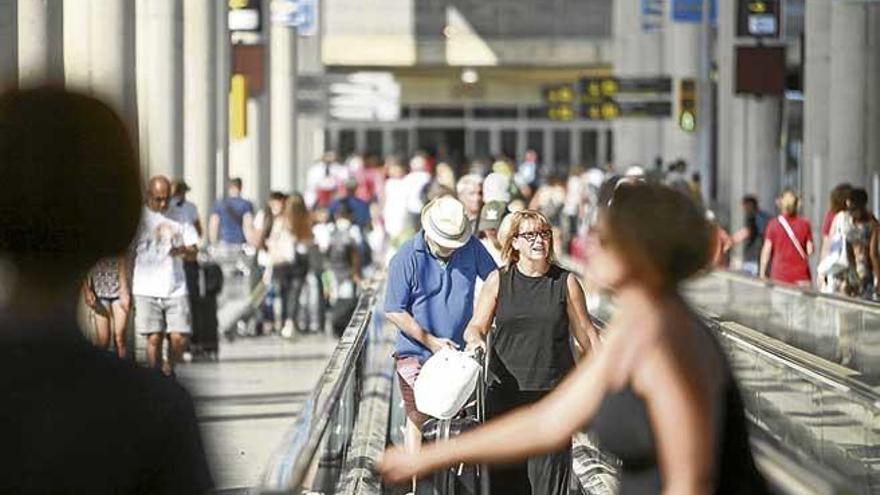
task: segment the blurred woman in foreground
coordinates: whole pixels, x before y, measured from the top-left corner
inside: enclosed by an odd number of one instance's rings
[[[587,265],[592,279],[616,292],[618,311],[607,327],[608,338],[594,357],[575,369],[549,396],[451,441],[426,446],[416,456],[399,449],[389,449],[380,467],[389,481],[401,481],[458,463],[507,462],[557,450],[571,441],[572,434],[589,424],[604,447],[622,459],[621,494],[669,493],[682,494],[729,493],[764,493],[764,486],[750,453],[741,399],[725,357],[710,331],[699,321],[678,292],[679,284],[709,263],[710,229],[702,214],[687,197],[663,186],[644,184],[622,184],[614,193],[610,206],[599,215],[598,225],[591,232],[591,256]]]

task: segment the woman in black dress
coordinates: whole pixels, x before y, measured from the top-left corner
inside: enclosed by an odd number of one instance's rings
[[[591,231],[591,245],[587,267],[592,280],[615,291],[618,310],[607,328],[608,337],[594,357],[575,369],[544,399],[445,443],[431,444],[414,456],[396,448],[387,452],[380,469],[389,481],[403,480],[456,463],[501,463],[554,451],[570,443],[572,433],[589,424],[599,437],[601,446],[622,458],[621,494],[766,494],[765,486],[751,455],[741,399],[725,356],[713,335],[693,313],[677,290],[680,283],[706,266],[709,260],[710,229],[702,214],[688,197],[663,186],[644,184],[622,184],[614,191],[609,207],[600,213],[597,227]]]
[[[510,232],[503,244],[502,255],[505,266],[488,278],[480,293],[474,315],[465,330],[464,337],[469,349],[485,346],[485,337],[495,319],[490,364],[493,381],[488,389],[486,405],[489,418],[497,417],[517,407],[537,402],[551,390],[574,366],[574,352],[580,356],[598,344],[598,336],[588,317],[583,290],[575,276],[554,263],[552,229],[545,216],[534,209],[512,213]],[[491,473],[492,493],[558,495],[567,494],[571,467],[570,443],[555,452],[529,458],[526,462],[493,469]],[[577,343],[576,350],[571,347],[572,336]]]

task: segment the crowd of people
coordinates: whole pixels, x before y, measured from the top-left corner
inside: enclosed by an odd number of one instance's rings
[[[681,281],[711,266],[716,230],[690,195],[631,175],[603,181],[597,191],[587,238],[587,280],[616,294],[619,306],[628,310],[616,312],[601,342],[590,320],[582,283],[556,261],[556,240],[564,238],[547,214],[534,207],[503,213],[504,208],[482,209],[502,217],[495,238],[500,241],[500,261],[490,255],[491,244],[473,237],[486,214],[471,218],[468,198],[446,193],[429,200],[420,213],[420,231],[401,245],[389,263],[384,309],[387,317],[399,330],[394,356],[407,422],[404,445],[387,450],[379,469],[390,482],[412,483],[416,492],[418,477],[460,463],[493,463],[489,476],[492,494],[562,494],[570,492],[572,435],[586,425],[594,431],[604,448],[622,459],[620,493],[766,493],[766,486],[751,457],[742,402],[733,376],[721,347],[678,292]],[[423,365],[436,353],[444,349],[488,349],[491,362],[486,394],[487,424],[448,441],[422,445],[422,428],[428,419],[418,408],[415,391]],[[543,194],[553,199],[557,184],[549,180]],[[535,207],[547,204],[531,199]]]
[[[408,161],[352,156],[342,165],[331,152],[309,168],[303,192],[273,192],[260,210],[242,196],[242,181],[231,178],[226,195],[213,206],[204,231],[185,182],[156,175],[142,188],[135,150],[121,120],[99,100],[55,89],[32,89],[0,95],[0,169],[18,186],[0,197],[0,241],[3,317],[0,344],[0,390],[7,399],[0,428],[11,442],[0,485],[11,492],[75,492],[202,493],[212,485],[190,396],[172,377],[193,330],[193,273],[197,273],[201,245],[219,254],[255,252],[256,272],[274,296],[263,330],[289,336],[326,326],[322,317],[303,317],[303,305],[331,306],[329,326],[338,332],[347,324],[360,283],[376,267],[387,267],[384,313],[399,331],[393,355],[407,419],[406,447],[388,449],[378,469],[390,482],[404,482],[457,462],[502,464],[492,469],[493,493],[567,493],[571,474],[571,435],[589,425],[605,448],[622,459],[621,493],[764,493],[765,487],[750,452],[742,401],[723,350],[680,293],[682,281],[725,263],[731,245],[744,244],[743,270],[792,284],[811,281],[812,228],[798,213],[798,198],[791,190],[780,194],[776,218],[763,212],[754,197],[744,197],[745,227],[728,236],[704,208],[697,175],[686,180],[683,161],[649,172],[635,167],[622,176],[596,168],[560,176],[545,173],[534,150],[518,164],[503,158],[458,169],[419,152]],[[487,392],[488,423],[449,442],[420,446],[425,415],[416,408],[413,389],[425,362],[438,350],[489,351],[491,380]],[[866,191],[843,184],[834,189],[825,222],[817,281],[822,290],[872,298],[877,274],[877,219],[868,212]],[[601,339],[590,319],[584,282],[615,293],[619,305]],[[80,293],[95,315],[98,348],[115,343],[115,356],[87,343],[76,324],[75,292]],[[125,323],[133,309],[135,331],[147,337],[147,369],[134,366],[125,343]],[[564,252],[585,268],[583,280],[567,270],[558,260]],[[133,437],[120,437],[112,425],[139,425]]]

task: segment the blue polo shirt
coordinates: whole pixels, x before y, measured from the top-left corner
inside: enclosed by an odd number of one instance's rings
[[[419,232],[402,246],[390,262],[384,308],[385,312],[407,312],[427,331],[438,337],[450,339],[464,348],[463,332],[473,313],[475,281],[478,276],[484,281],[497,267],[492,257],[476,238],[471,237],[465,245],[456,250],[445,265],[431,253],[425,241],[423,232]],[[394,353],[397,357],[417,356],[422,363],[433,354],[424,346],[399,330]]]

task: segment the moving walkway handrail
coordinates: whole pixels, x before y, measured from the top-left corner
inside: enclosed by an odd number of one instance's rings
[[[812,288],[772,281],[768,279],[763,279],[740,273],[724,270],[715,270],[706,276],[723,278],[737,282],[750,285],[764,287],[773,290],[784,292],[794,293],[832,303],[853,306],[859,309],[880,315],[880,302],[873,301],[830,293],[821,292]]]
[[[840,366],[772,338],[767,337],[736,322],[720,320],[704,313],[700,314],[706,322],[714,327],[721,334],[728,338],[757,351],[788,368],[793,368],[838,390],[844,392],[875,409],[880,409],[880,394],[873,388],[858,380],[851,378],[858,373],[849,373],[842,370]]]
[[[364,349],[375,301],[376,286],[370,286],[365,289],[360,297],[355,311],[316,386],[293,426],[285,435],[281,444],[270,458],[262,480],[261,493],[296,493],[308,474],[331,419],[334,410],[340,402],[346,384],[356,370],[356,362]]]
[[[740,346],[747,346],[790,369],[795,369],[840,391],[871,408],[880,409],[880,394],[872,388],[859,381],[853,379],[838,366],[804,351],[750,329],[733,321],[726,321],[711,313],[694,307],[697,315],[721,336],[731,340]],[[809,469],[799,469],[793,474],[795,464],[789,460],[783,462],[775,458],[782,454],[778,447],[771,448],[766,440],[753,438],[752,442],[760,458],[756,457],[762,467],[773,469],[764,473],[773,486],[785,493],[803,493],[802,488],[793,488],[792,479],[799,478],[802,485],[807,478],[816,490],[822,493],[842,493],[849,489],[848,482],[825,469],[812,463]],[[583,269],[571,258],[561,258],[560,263],[569,270],[583,277]],[[749,283],[761,283],[765,281],[728,272],[713,272],[736,278],[742,278]],[[592,315],[598,327],[604,330],[609,322],[603,318]],[[606,306],[613,303],[607,298],[601,298],[601,305]],[[816,297],[825,297],[829,295],[812,292]],[[854,303],[844,298],[836,298],[848,303]],[[783,286],[788,291],[795,287]],[[766,283],[773,288],[778,284]]]
[[[733,325],[748,329],[735,321],[728,321],[695,306],[698,315],[706,322],[722,332],[733,336],[739,341],[760,349],[773,359],[787,367],[802,370],[839,390],[851,392],[862,401],[874,408],[880,408],[880,392],[853,377],[858,374],[846,371],[822,358],[813,355],[770,337],[760,338]],[[822,293],[793,285],[781,284],[733,272],[716,270],[705,276],[715,276],[753,285],[768,287],[772,290],[778,289],[790,292],[796,292],[809,296],[857,306],[868,311],[880,313],[880,304],[868,301]],[[583,277],[583,271],[572,258],[563,257],[559,260],[567,269]]]

